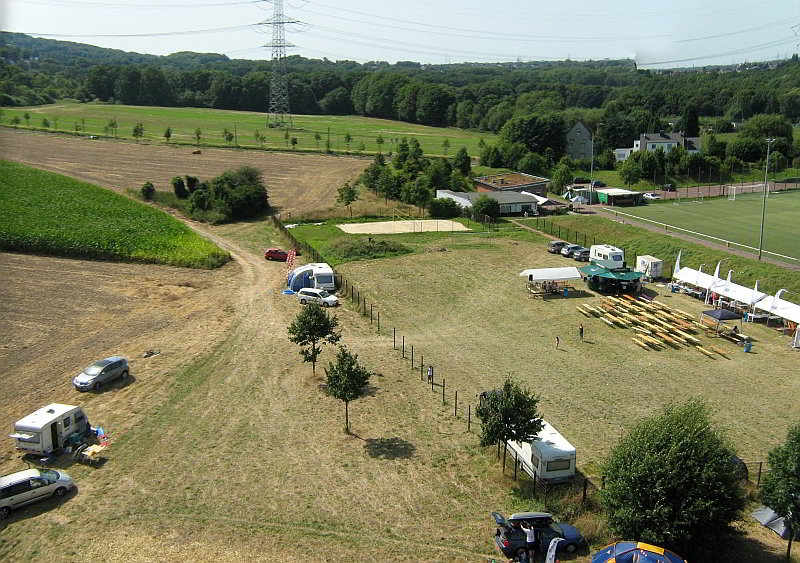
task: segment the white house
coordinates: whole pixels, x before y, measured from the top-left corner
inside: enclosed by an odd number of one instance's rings
[[[502,215],[522,214],[526,212],[531,215],[536,215],[539,202],[536,196],[532,194],[511,191],[491,192],[455,192],[448,190],[436,190],[436,197],[454,200],[463,207],[467,208],[471,207],[474,201],[483,196],[496,200],[500,205],[500,211]]]
[[[642,150],[653,152],[662,149],[665,153],[679,146],[683,147],[690,153],[696,153],[700,152],[700,140],[696,137],[686,137],[681,133],[667,133],[662,131],[655,133],[645,133],[641,134],[639,139],[634,141],[632,148],[621,148],[615,149],[615,156],[617,161],[623,161],[627,159],[631,153]]]

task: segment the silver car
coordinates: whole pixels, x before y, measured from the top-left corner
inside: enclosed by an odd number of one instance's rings
[[[77,376],[73,379],[73,383],[76,389],[80,391],[85,391],[90,389],[99,390],[102,385],[118,378],[123,380],[129,376],[129,368],[127,360],[121,357],[114,356],[96,362],[86,368]]]
[[[324,307],[337,306],[339,302],[337,297],[328,293],[326,290],[317,288],[302,288],[297,293],[297,297],[301,304],[312,303],[317,303]]]
[[[11,474],[0,478],[0,519],[7,517],[11,510],[50,497],[63,497],[74,485],[73,479],[64,472],[48,469],[29,469]]]

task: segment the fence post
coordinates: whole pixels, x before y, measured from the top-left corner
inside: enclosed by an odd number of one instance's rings
[[[501,458],[500,457],[500,441],[498,438],[497,447],[497,459]]]
[[[442,382],[442,400],[443,404],[446,404],[445,397],[445,387],[446,381],[443,377]]]
[[[403,334],[402,339],[402,357],[405,358],[405,349],[404,340],[405,338]]]
[[[424,355],[421,355],[420,372],[421,381],[424,381],[424,359]]]
[[[373,304],[371,304],[370,307],[370,323],[373,324]]]
[[[377,330],[379,334],[380,332],[380,312],[378,312],[377,315]]]
[[[455,397],[454,402],[455,403],[454,410],[454,417],[458,418],[457,410],[458,412],[458,392],[456,389],[455,393]]]
[[[366,299],[364,299],[363,302],[363,316],[366,316]]]
[[[467,432],[470,432],[471,426],[471,405],[472,404],[468,405],[468,427]]]
[[[353,302],[354,298],[354,289],[351,283],[350,288],[350,293],[351,303]]]
[[[434,378],[431,378],[430,380],[431,386],[431,390],[432,392],[435,391],[434,386]]]
[[[503,474],[505,474],[506,460],[507,448],[505,442],[503,442]]]
[[[515,450],[514,461],[514,476],[513,478],[515,482],[517,479],[517,475],[518,457],[516,452]]]
[[[414,347],[412,344],[411,349],[411,365],[413,369],[414,363]]]
[[[396,350],[396,327],[393,327],[393,350]]]
[[[760,487],[760,483],[762,471],[763,462],[759,462],[759,466],[757,482],[757,487]]]
[[[586,477],[585,476],[583,486],[583,490],[582,503],[585,504],[587,499],[588,478]]]

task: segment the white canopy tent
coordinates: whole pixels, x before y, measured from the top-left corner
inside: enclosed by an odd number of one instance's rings
[[[778,316],[795,323],[800,324],[800,305],[795,304],[784,300],[780,298],[781,294],[786,290],[781,290],[774,296],[768,296],[754,304],[755,308],[772,315]]]
[[[519,276],[526,277],[531,282],[573,281],[581,279],[581,275],[577,267],[562,267],[560,268],[550,268],[528,269],[521,272]]]

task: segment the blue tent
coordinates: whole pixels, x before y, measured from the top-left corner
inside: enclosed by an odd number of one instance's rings
[[[607,546],[592,556],[591,563],[687,563],[684,559],[673,553],[663,548],[640,542],[619,542]]]

